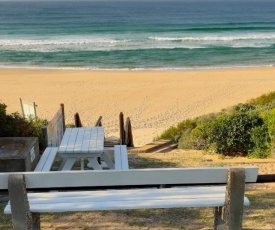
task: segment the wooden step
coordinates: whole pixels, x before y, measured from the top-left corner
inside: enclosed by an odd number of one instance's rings
[[[172,150],[177,148],[178,146],[178,144],[171,144],[167,146],[166,146],[163,148],[161,148],[155,151],[155,153],[163,153],[170,152]]]
[[[155,152],[161,149],[163,149],[167,147],[172,145],[174,143],[171,140],[167,139],[160,139],[160,140],[153,142],[137,148],[129,148],[128,151],[130,153],[148,153]]]

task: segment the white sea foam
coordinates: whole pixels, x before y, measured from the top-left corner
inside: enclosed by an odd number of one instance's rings
[[[159,41],[182,41],[180,42],[189,41],[197,41],[195,42],[204,41],[225,41],[225,42],[229,41],[248,40],[273,40],[274,42],[275,37],[275,33],[256,33],[258,34],[237,35],[231,36],[233,35],[226,36],[222,35],[206,36],[197,35],[194,37],[187,36],[181,37],[150,37],[148,38],[154,40]]]
[[[0,66],[0,69],[20,69],[41,70],[62,70],[83,71],[87,70],[94,71],[185,71],[204,70],[208,70],[229,69],[234,69],[255,68],[271,68],[275,66],[271,64],[267,65],[242,65],[222,66],[214,66],[204,67],[200,66],[188,67],[164,67],[154,68],[150,67],[138,68],[105,68],[88,66],[82,67],[74,67],[52,66],[41,66],[21,65],[17,65],[3,64],[3,62]]]
[[[39,38],[33,37],[22,39],[12,38],[0,39],[0,50],[20,51],[43,52],[78,51],[103,51],[126,50],[164,49],[175,49],[179,48],[186,49],[196,49],[211,48],[218,46],[238,48],[243,47],[269,47],[274,45],[275,33],[250,33],[252,34],[232,35],[211,35],[183,36],[153,36],[139,35],[138,37],[130,36],[126,37],[122,35],[99,37],[89,36],[83,37],[75,36],[53,37]]]
[[[85,38],[75,37],[59,37],[55,38],[35,39],[34,38],[26,39],[0,39],[0,50],[10,50],[42,52],[52,52],[68,50],[76,51],[87,50],[95,51],[98,50],[108,50],[113,48],[111,47],[121,46],[125,45],[130,40],[124,39],[116,39],[100,37],[89,37]]]

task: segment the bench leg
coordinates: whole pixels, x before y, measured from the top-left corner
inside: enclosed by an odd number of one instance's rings
[[[223,207],[215,207],[214,210],[214,230],[223,230],[224,228],[224,222],[222,218],[223,211]]]
[[[25,182],[24,175],[20,174],[10,174],[9,177],[8,187],[12,216],[12,222],[14,230],[29,230],[33,229],[33,225],[35,221],[37,227],[36,229],[40,229],[39,222],[39,220],[37,220],[37,215],[34,222],[33,220],[33,216],[30,211]]]
[[[227,230],[237,230],[242,229],[243,209],[244,198],[245,182],[245,170],[242,168],[231,168],[228,172],[228,177],[227,184],[225,201],[225,205],[223,217],[225,224],[224,229]]]
[[[40,230],[41,229],[40,226],[40,214],[38,213],[32,213],[32,220],[33,226],[32,230]]]

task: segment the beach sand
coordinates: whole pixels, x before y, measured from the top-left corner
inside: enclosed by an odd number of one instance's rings
[[[172,72],[142,71],[82,71],[46,70],[0,69],[0,100],[7,105],[8,113],[19,111],[21,114],[20,99],[38,104],[37,113],[40,118],[51,119],[59,108],[61,102],[65,104],[66,125],[74,122],[74,114],[78,112],[84,126],[92,126],[99,116],[103,116],[103,125],[107,136],[119,136],[118,128],[119,122],[119,113],[123,111],[125,118],[130,117],[132,125],[135,146],[140,146],[150,142],[165,129],[185,119],[213,112],[217,112],[226,107],[245,102],[250,99],[275,90],[275,68],[258,68],[254,69],[213,70]]]

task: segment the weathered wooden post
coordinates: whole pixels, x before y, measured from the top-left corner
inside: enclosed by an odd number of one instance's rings
[[[101,127],[102,125],[102,116],[100,116],[96,122],[95,125],[96,127],[99,126]]]
[[[128,147],[134,147],[133,138],[131,124],[130,118],[128,117],[127,116],[125,127],[125,143],[127,146]]]
[[[63,133],[64,133],[66,128],[65,125],[65,113],[64,104],[62,103],[59,105],[61,106],[63,121]]]
[[[228,178],[226,191],[225,204],[223,216],[224,222],[224,229],[227,230],[237,230],[242,229],[243,211],[244,200],[245,182],[245,170],[242,168],[231,168],[228,172]]]
[[[214,230],[223,230],[224,228],[224,222],[222,218],[223,211],[223,207],[221,206],[217,207],[215,207],[214,210]]]
[[[119,117],[119,122],[120,138],[120,144],[123,145],[125,144],[125,138],[124,123],[124,116],[122,112],[120,112]]]
[[[40,215],[37,213],[32,214],[30,211],[29,204],[27,196],[26,186],[25,182],[24,175],[20,174],[10,174],[9,177],[8,188],[9,192],[12,216],[12,222],[14,230],[39,230],[40,228]]]
[[[82,124],[80,118],[79,113],[75,113],[74,118],[75,123],[75,127],[82,127]]]
[[[45,126],[41,128],[42,134],[42,142],[43,148],[42,146],[43,150],[44,151],[48,146],[48,137],[47,130],[47,126]]]

